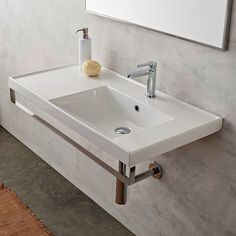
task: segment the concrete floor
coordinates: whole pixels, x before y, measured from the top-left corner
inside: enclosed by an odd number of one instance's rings
[[[38,217],[55,235],[78,236],[110,236],[128,236],[133,234],[129,231],[110,215],[74,186],[20,142],[0,126],[0,181],[12,189],[31,209]]]

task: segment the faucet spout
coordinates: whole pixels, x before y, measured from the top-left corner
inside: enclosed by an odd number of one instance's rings
[[[151,70],[147,70],[143,69],[145,70],[141,70],[129,73],[125,76],[128,78],[135,78],[144,76],[149,75],[151,75],[149,74],[153,72]]]

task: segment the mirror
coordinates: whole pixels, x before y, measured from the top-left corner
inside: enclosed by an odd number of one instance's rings
[[[91,13],[121,21],[134,24],[180,38],[206,45],[223,50],[227,49],[229,30],[230,16],[232,5],[232,0],[85,0],[85,7],[86,11]]]

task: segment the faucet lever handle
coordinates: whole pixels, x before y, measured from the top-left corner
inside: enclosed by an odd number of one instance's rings
[[[156,67],[157,66],[157,62],[151,61],[141,64],[138,64],[137,67],[144,67],[149,66],[150,68],[151,69]]]

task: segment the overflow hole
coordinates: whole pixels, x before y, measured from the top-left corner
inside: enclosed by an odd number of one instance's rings
[[[135,105],[135,111],[139,112],[140,110],[139,106],[137,105]]]

